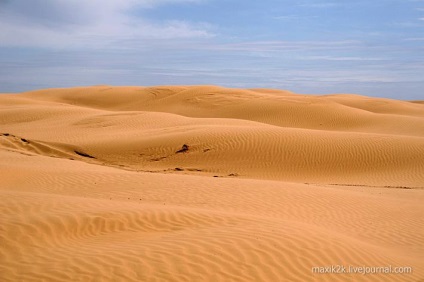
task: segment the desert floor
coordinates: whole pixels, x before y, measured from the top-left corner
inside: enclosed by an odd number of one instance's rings
[[[0,281],[418,281],[424,281],[424,101],[401,101],[346,94],[317,96],[265,89],[232,89],[210,86],[130,87],[97,86],[65,89],[55,89],[0,95]],[[410,267],[413,272],[404,274],[386,273],[314,273],[313,268],[329,266],[366,267]],[[331,271],[343,271],[337,267]]]

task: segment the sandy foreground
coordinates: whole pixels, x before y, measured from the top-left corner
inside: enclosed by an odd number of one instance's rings
[[[261,89],[240,90],[211,86],[125,87],[96,86],[83,88],[55,89],[0,95],[0,281],[424,281],[424,103],[420,101],[408,102],[345,94],[318,96],[300,95],[285,91]],[[379,273],[347,273],[357,270]]]

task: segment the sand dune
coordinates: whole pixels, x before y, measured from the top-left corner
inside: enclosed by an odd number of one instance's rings
[[[122,87],[98,86],[82,88],[41,90],[19,94],[0,94],[0,281],[423,281],[424,275],[424,105],[421,101],[408,102],[346,94],[314,96],[269,89],[230,89],[212,86]],[[311,267],[328,265],[361,266],[408,266],[414,269],[412,274],[315,274]]]

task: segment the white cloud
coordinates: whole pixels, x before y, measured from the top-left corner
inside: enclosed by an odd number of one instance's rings
[[[100,47],[122,41],[127,41],[154,39],[187,38],[203,38],[213,36],[209,31],[210,25],[180,21],[167,21],[160,23],[153,23],[134,15],[137,9],[149,9],[159,5],[174,3],[196,3],[202,0],[67,0],[15,0],[0,2],[0,46],[58,47]]]
[[[344,56],[326,56],[322,55],[320,56],[308,56],[302,57],[299,59],[305,60],[309,60],[328,61],[355,61],[359,62],[372,61],[383,61],[387,59],[375,57],[364,57]]]
[[[245,42],[221,45],[209,46],[215,50],[230,51],[237,51],[260,52],[269,52],[292,51],[309,51],[313,50],[316,51],[323,50],[327,51],[334,50],[347,50],[351,48],[356,48],[362,45],[362,42],[355,40],[343,40],[339,41],[261,41]]]
[[[412,38],[405,38],[404,41],[424,41],[424,37],[414,37]]]
[[[299,20],[303,18],[303,17],[295,15],[284,15],[282,16],[276,16],[272,17],[272,19],[277,20],[291,21],[292,20]]]
[[[311,8],[329,8],[336,7],[342,5],[341,3],[333,2],[325,2],[321,3],[303,3],[299,5],[300,7]]]

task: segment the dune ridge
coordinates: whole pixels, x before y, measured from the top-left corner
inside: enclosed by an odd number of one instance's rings
[[[117,87],[95,86],[33,91],[19,94],[0,94],[0,276],[2,281],[359,281],[421,281],[424,277],[424,105],[422,101],[400,101],[347,94],[313,96],[273,89],[232,89],[214,86]],[[342,265],[358,266],[411,266],[412,274],[316,274],[311,271],[313,266]]]

